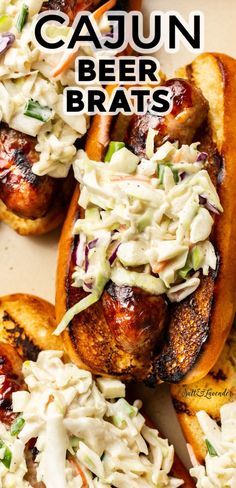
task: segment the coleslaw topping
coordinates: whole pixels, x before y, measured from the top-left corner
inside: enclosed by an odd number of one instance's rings
[[[24,420],[17,435],[13,437],[0,423],[0,435],[12,451],[12,458],[8,470],[0,461],[0,478],[3,488],[17,487],[27,488],[31,485],[23,479],[26,469],[24,457],[24,448],[30,440],[35,439],[37,482],[43,481],[47,488],[131,488],[177,488],[183,484],[182,480],[172,477],[170,473],[173,462],[174,450],[167,440],[161,438],[157,430],[148,427],[143,416],[139,411],[142,402],[136,401],[131,405],[125,398],[125,385],[118,380],[103,378],[93,379],[90,373],[80,369],[72,363],[64,363],[62,359],[63,353],[59,351],[42,351],[36,362],[26,361],[23,366],[23,373],[28,390],[13,393],[13,408]],[[0,447],[0,459],[4,454]]]
[[[236,420],[236,401],[234,402],[225,404],[221,407],[220,412],[221,427],[204,411],[197,412],[197,417],[205,437],[208,452],[205,459],[205,466],[201,465],[197,465],[190,470],[191,475],[197,479],[197,488],[234,488],[236,485],[236,438],[235,434]]]
[[[25,458],[24,454],[25,444],[19,439],[12,436],[10,431],[0,422],[0,486],[3,488],[30,488],[30,485],[24,478],[27,472],[27,467]]]
[[[84,209],[85,216],[76,221],[73,229],[74,235],[79,235],[79,242],[76,253],[76,264],[73,275],[73,286],[83,288],[89,295],[69,310],[56,330],[56,334],[62,332],[75,315],[94,303],[101,295],[107,282],[111,280],[118,285],[137,286],[154,295],[166,294],[170,302],[180,302],[196,290],[200,283],[200,272],[204,275],[216,269],[217,261],[216,253],[210,237],[214,221],[213,215],[223,211],[218,195],[207,170],[207,157],[198,151],[198,143],[178,147],[178,143],[171,143],[167,141],[154,152],[148,148],[150,159],[141,159],[125,147],[120,147],[112,143],[112,148],[119,148],[110,153],[110,161],[103,163],[89,160],[84,151],[79,151],[73,166],[76,180],[80,183],[81,191],[78,204]]]
[[[89,117],[85,114],[73,116],[64,113],[63,106],[63,87],[75,85],[74,59],[54,78],[53,71],[61,61],[63,53],[46,53],[39,50],[34,41],[34,23],[43,5],[43,0],[0,0],[0,121],[7,123],[11,128],[37,138],[36,150],[39,154],[39,159],[32,167],[34,173],[38,175],[48,174],[54,177],[66,177],[76,154],[75,141],[86,133],[89,123]],[[55,37],[59,35],[65,38],[70,32],[71,27],[67,27],[51,24],[46,27],[46,33],[48,37]],[[95,51],[88,45],[79,48],[77,55],[100,57],[104,56],[104,52]],[[110,28],[105,12],[97,21],[98,27],[104,36]],[[105,54],[112,56],[116,53],[107,50]],[[29,104],[34,104],[34,110],[29,110]],[[42,116],[47,112],[47,117]]]

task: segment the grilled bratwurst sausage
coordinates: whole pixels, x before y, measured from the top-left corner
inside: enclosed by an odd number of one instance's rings
[[[170,114],[163,117],[159,117],[148,113],[144,115],[134,115],[131,119],[125,141],[132,151],[139,156],[145,157],[146,153],[145,149],[148,130],[152,128],[159,131],[155,138],[155,146],[157,147],[167,140],[171,142],[177,141],[181,144],[190,145],[197,130],[205,120],[208,112],[208,103],[202,94],[200,90],[193,86],[189,82],[177,78],[166,81],[165,86],[169,87],[172,93],[173,103],[173,108]]]
[[[68,327],[69,331],[65,333],[65,344],[74,361],[79,359],[79,364],[89,366],[93,371],[111,374],[118,373],[122,370],[124,379],[130,375],[131,362],[136,365],[134,357],[142,370],[140,365],[148,363],[149,359],[159,352],[163,345],[164,330],[169,321],[168,306],[164,296],[158,296],[147,293],[137,287],[119,286],[110,281],[107,285],[99,302],[88,308],[73,318]],[[176,129],[171,135],[173,139],[183,143],[184,131],[185,127],[187,136],[185,140],[189,144],[195,140],[194,135],[206,118],[208,113],[208,104],[199,90],[184,80],[175,79],[168,82],[168,86],[174,87],[173,108],[171,114],[161,118],[148,115],[141,117],[133,115],[128,128],[126,140],[131,148],[140,156],[145,155],[146,136],[150,126],[148,121],[151,120],[154,127],[163,127],[163,139],[166,135],[171,122],[173,128],[177,116]],[[58,309],[58,322],[62,317],[64,312],[84,298],[85,293],[82,289],[70,285],[73,281],[73,275],[76,264],[76,239],[72,238],[71,226],[78,217],[83,218],[83,211],[78,209],[79,187],[76,188],[62,236],[59,253],[57,303]],[[178,122],[179,113],[185,114],[185,121]],[[65,255],[68,251],[70,258],[69,265],[65,259]],[[67,271],[61,280],[61,273],[66,267]],[[140,136],[139,130],[141,126],[145,128]],[[64,293],[65,302],[62,303],[61,297]],[[115,135],[113,140],[122,140]],[[91,350],[96,351],[96,356],[91,354]],[[89,139],[91,145],[93,139]]]
[[[139,288],[133,288],[126,286],[118,286],[110,281],[104,293],[103,292],[102,302],[104,315],[109,326],[111,332],[115,338],[116,342],[124,351],[135,354],[140,354],[144,355],[152,350],[154,345],[158,343],[161,338],[165,323],[167,314],[167,304],[165,299],[161,296],[153,296],[145,292]]]
[[[119,347],[126,352],[145,355],[156,347],[161,338],[164,327],[167,320],[167,304],[163,296],[155,296],[144,292],[140,289],[124,286],[120,287],[110,281],[103,295],[102,302],[104,315],[111,331]],[[171,79],[165,84],[173,91],[173,107],[172,112],[164,117],[159,117],[148,114],[143,116],[135,115],[131,118],[126,137],[126,144],[139,156],[145,156],[146,137],[150,127],[159,130],[155,140],[157,146],[162,144],[167,136],[170,141],[177,141],[181,144],[191,144],[196,131],[204,121],[208,112],[208,104],[200,91],[185,80]]]
[[[37,176],[32,171],[32,165],[39,160],[39,155],[35,149],[36,139],[17,131],[11,129],[5,124],[0,124],[0,198],[9,210],[20,217],[28,219],[37,219],[45,216],[52,206],[53,199],[56,194],[63,198],[63,191],[60,192],[62,185],[61,181],[57,181],[49,176]],[[101,2],[88,0],[73,0],[69,3],[68,0],[50,0],[43,4],[42,10],[59,10],[67,14],[72,21],[79,10],[93,10]]]
[[[35,149],[36,140],[29,136],[11,129],[6,124],[1,124],[0,129],[0,197],[10,211],[22,217],[34,219],[44,216],[50,208],[55,191],[58,189],[59,182],[48,176],[38,177],[32,171],[32,166],[38,159],[38,155]]]
[[[190,80],[188,84],[191,103],[185,105],[186,113],[190,114],[199,97],[193,100],[193,94],[198,93],[192,86],[199,87],[209,102],[209,113],[207,117],[207,102],[199,103],[196,112],[196,121],[186,117],[186,129],[192,128],[192,141],[189,136],[189,142],[200,141],[200,151],[208,154],[206,169],[216,189],[224,211],[219,217],[216,213],[211,239],[216,253],[216,269],[205,276],[200,272],[200,284],[195,291],[180,302],[168,303],[169,314],[163,339],[154,344],[150,353],[140,354],[139,345],[135,351],[132,343],[133,353],[127,352],[130,346],[130,337],[134,336],[139,328],[130,318],[135,316],[136,301],[124,298],[130,295],[130,290],[120,290],[108,284],[99,300],[70,319],[70,313],[63,324],[70,321],[63,333],[63,338],[66,350],[70,358],[79,365],[88,368],[95,374],[111,375],[127,380],[147,381],[153,385],[160,381],[189,383],[196,381],[206,375],[220,353],[229,332],[235,313],[235,285],[236,267],[234,218],[236,211],[236,201],[233,197],[236,186],[235,171],[234,128],[236,124],[236,107],[234,101],[236,82],[235,60],[225,55],[205,53],[197,58],[185,71],[184,75]],[[78,246],[78,236],[73,233],[76,220],[84,217],[83,208],[78,204],[80,189],[79,184],[74,194],[64,226],[59,248],[56,307],[57,323],[61,322],[66,312],[75,305],[73,312],[79,309],[78,302],[84,298],[85,294],[82,287],[73,286]],[[97,115],[93,120],[87,139],[86,148],[90,160],[103,161],[110,141],[124,141],[127,126],[119,116],[115,119],[110,117]],[[127,312],[129,325],[126,338],[121,325],[122,317],[126,320]],[[161,119],[152,119],[156,125],[167,122],[169,116]],[[174,107],[181,113],[177,102],[182,99],[175,96]],[[181,130],[176,137],[183,143]],[[141,138],[141,150],[144,146],[145,135]],[[122,275],[116,275],[123,285]],[[147,322],[151,321],[151,306]],[[173,124],[177,118],[172,111]],[[112,302],[112,313],[108,314],[109,308]],[[131,295],[137,290],[131,287]],[[134,275],[130,283],[135,283]],[[114,329],[118,323],[118,332]],[[181,86],[186,86],[184,79]],[[131,125],[126,141],[131,132]],[[171,164],[175,164],[171,157]]]

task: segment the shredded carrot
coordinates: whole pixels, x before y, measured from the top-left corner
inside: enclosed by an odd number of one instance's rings
[[[103,14],[115,6],[117,0],[110,0],[105,3],[105,4],[100,6],[96,11],[92,13],[92,18],[93,16],[94,20],[99,20]]]
[[[47,408],[49,405],[50,404],[53,402],[54,402],[54,397],[51,393],[48,398],[48,400],[46,404]]]
[[[147,183],[151,184],[151,182],[150,178],[144,175],[129,175],[131,176],[126,175],[122,176],[123,175],[118,176],[118,175],[116,176],[112,176],[110,179],[115,182],[116,181],[138,181]]]
[[[59,63],[54,69],[52,72],[52,76],[55,77],[62,73],[67,69],[68,69],[77,56],[78,50],[79,49],[75,49],[77,50],[69,53],[65,53],[62,57],[61,61]],[[101,18],[103,14],[115,6],[117,0],[109,0],[103,5],[102,5],[96,10],[92,13],[90,17],[96,21],[97,21]]]
[[[152,266],[152,269],[153,273],[158,274],[160,272],[168,265],[169,261],[170,260],[167,260],[163,261]]]
[[[69,461],[73,466],[76,472],[81,476],[82,482],[83,483],[82,486],[83,488],[87,488],[88,486],[87,480],[84,473],[77,460],[71,455],[69,455],[68,458]]]

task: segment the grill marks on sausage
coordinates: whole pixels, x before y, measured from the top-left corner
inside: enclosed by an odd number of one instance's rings
[[[103,312],[112,334],[121,349],[133,354],[141,354],[154,353],[156,348],[163,343],[163,331],[168,319],[167,304],[162,296],[157,297],[144,292],[138,288],[120,287],[113,284],[109,284],[102,298]],[[154,116],[149,113],[143,116],[135,115],[131,118],[125,139],[130,149],[140,156],[146,156],[146,139],[149,128],[157,129],[158,133],[155,139],[155,146],[161,145],[166,140],[174,141],[178,140],[180,144],[189,144],[193,141],[194,135],[206,118],[208,111],[208,104],[200,91],[185,80],[173,79],[166,82],[166,86],[170,88],[173,94],[173,110],[168,116],[161,117]],[[181,338],[178,336],[177,350],[167,349],[163,361],[169,365],[176,365],[175,355],[180,352]],[[163,376],[162,363],[154,373]],[[196,335],[197,344],[202,345],[202,339]],[[201,330],[204,334],[206,324],[203,320],[204,324]],[[184,332],[181,328],[181,335],[185,338]],[[175,377],[181,372],[175,371]],[[193,356],[196,352],[195,348],[192,352]]]
[[[39,156],[35,149],[36,139],[11,129],[5,124],[0,124],[0,177],[2,173],[0,180],[0,197],[7,207],[7,208],[20,217],[34,219],[42,217],[48,212],[51,207],[55,194],[59,186],[59,182],[48,176],[39,177],[32,172],[32,165],[37,161]]]
[[[39,155],[35,149],[36,139],[17,131],[11,129],[5,124],[0,124],[0,197],[8,209],[18,216],[24,218],[33,220],[44,217],[52,207],[54,202],[55,194],[60,192],[61,186],[60,182],[48,176],[43,176],[39,177],[32,172],[32,164],[38,161]],[[97,0],[70,0],[49,0],[43,4],[42,11],[49,10],[59,10],[67,14],[72,22],[77,12],[81,10],[94,10],[100,2]]]
[[[138,288],[133,288],[126,286],[116,286],[113,282],[109,282],[105,291],[102,297],[102,303],[104,315],[111,332],[120,348],[125,351],[135,355],[144,356],[154,350],[157,343],[161,339],[166,319],[167,305],[165,299],[161,296],[153,296],[145,292]]]
[[[75,354],[86,366],[99,373],[103,374],[104,372],[110,375],[120,376],[130,378],[133,374],[134,365],[130,363],[129,359],[130,355],[121,350],[116,343],[112,334],[109,329],[109,325],[105,319],[103,309],[102,299],[73,318],[68,327],[68,335],[71,346]],[[74,239],[73,241],[70,258],[69,270],[65,281],[65,285],[67,290],[66,297],[66,307],[68,309],[83,298],[86,294],[82,288],[72,287],[72,277],[75,265]]]
[[[167,308],[162,298],[146,294],[137,288],[119,287],[111,283],[108,284],[100,301],[72,320],[68,331],[73,348],[84,363],[96,370],[106,373],[125,374],[130,367],[130,377],[133,370],[150,385],[156,384],[157,379],[169,382],[178,382],[183,378],[196,362],[209,336],[209,328],[217,271],[208,276],[202,277],[200,287],[189,297],[179,304],[169,304]],[[199,140],[199,129],[201,133],[200,141],[204,141],[201,149],[210,152],[210,165],[208,169],[214,183],[217,184],[217,178],[222,162],[218,156],[215,148],[209,143],[211,135],[207,133],[207,125],[208,103],[199,90],[186,81],[177,79],[167,82],[174,92],[174,105],[173,112],[164,118],[155,117],[150,114],[132,117],[127,131],[126,142],[133,151],[140,156],[145,156],[146,139],[149,127],[159,130],[155,143],[156,147],[166,140],[178,140],[180,144],[189,144]],[[72,255],[67,284],[68,288],[67,301],[68,308],[84,297],[84,292],[71,286],[71,279],[75,263]]]
[[[39,177],[32,172],[32,164],[31,164],[23,150],[15,150],[13,154],[13,159],[15,163],[16,167],[18,167],[19,168],[21,172],[23,177],[30,183],[34,186],[39,187],[40,183]]]
[[[60,193],[62,185],[54,179],[47,176],[38,177],[32,173],[32,164],[37,161],[39,156],[35,149],[36,139],[11,129],[5,124],[0,124],[0,198],[9,210],[19,217],[33,220],[44,217],[52,207],[54,203],[55,195]],[[59,10],[67,14],[72,23],[78,11],[85,10],[89,10],[93,11],[101,3],[100,0],[70,0],[49,0],[43,3],[42,11],[49,10]]]

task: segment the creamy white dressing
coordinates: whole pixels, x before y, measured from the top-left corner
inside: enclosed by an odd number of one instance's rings
[[[236,484],[236,402],[232,402],[224,405],[221,407],[220,412],[221,428],[206,412],[202,411],[197,413],[197,417],[203,432],[208,448],[208,452],[205,461],[205,465],[197,465],[190,470],[191,475],[197,479],[197,488],[235,488]]]
[[[85,218],[78,219],[75,223],[73,233],[80,236],[76,257],[76,264],[73,276],[73,286],[82,288],[91,295],[68,312],[56,330],[56,335],[63,331],[73,316],[92,304],[100,297],[106,284],[110,279],[118,285],[137,286],[154,295],[166,294],[171,302],[179,302],[195,291],[200,283],[200,272],[204,275],[208,275],[210,269],[216,269],[216,253],[210,237],[214,221],[213,211],[219,213],[223,211],[217,192],[206,169],[208,161],[202,162],[196,143],[178,148],[178,144],[166,142],[154,152],[151,159],[141,159],[124,147],[113,153],[109,163],[90,161],[84,151],[78,151],[77,158],[73,164],[75,176],[80,185],[81,191],[78,204],[85,210]]]
[[[10,468],[6,467],[2,461],[5,455],[5,447],[0,449],[0,486],[3,488],[30,488],[30,484],[24,479],[27,469],[24,453],[25,444],[21,440],[17,439],[11,435],[9,430],[0,421],[0,439],[10,451],[11,455],[11,459]]]
[[[165,488],[177,488],[183,484],[182,480],[174,478],[170,474],[173,462],[174,450],[165,439],[160,438],[157,430],[148,427],[143,416],[139,411],[143,403],[136,400],[132,405],[125,400],[125,385],[118,380],[102,378],[94,379],[88,371],[81,370],[71,363],[64,363],[62,359],[63,353],[59,351],[45,351],[40,353],[36,362],[26,361],[23,366],[23,374],[28,391],[24,393],[20,391],[13,393],[13,409],[24,422],[23,427],[14,438],[0,422],[0,439],[6,443],[12,453],[12,461],[9,469],[5,468],[1,461],[4,452],[0,448],[0,483],[3,488],[30,488],[29,484],[23,479],[26,472],[24,453],[25,446],[30,439],[36,439],[35,446],[38,451],[35,461],[37,480],[45,483],[46,488],[108,488],[112,486],[118,488]]]
[[[66,177],[76,154],[75,141],[86,133],[89,123],[89,118],[86,114],[74,116],[64,114],[62,93],[65,86],[75,86],[75,74],[73,65],[54,79],[51,74],[60,61],[63,53],[49,54],[40,51],[34,43],[34,22],[43,4],[43,0],[0,0],[0,32],[6,31],[5,24],[8,30],[15,35],[15,41],[5,54],[0,54],[0,121],[6,122],[11,128],[37,138],[36,149],[39,153],[39,161],[33,165],[33,171],[38,175],[48,174],[54,177]],[[46,122],[24,115],[26,103],[31,99],[38,102],[42,107],[49,107],[51,111],[50,120]],[[29,13],[21,34],[17,30],[16,25],[18,17],[24,4],[28,7]],[[47,30],[47,35],[55,36],[55,32],[60,33],[69,32],[69,28],[50,25]],[[102,53],[95,53],[88,45],[78,50],[78,55],[102,56]],[[98,23],[99,28],[101,33],[106,33],[109,26],[105,13]]]

